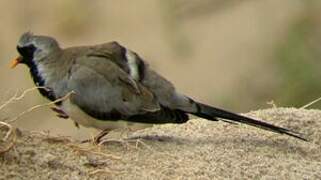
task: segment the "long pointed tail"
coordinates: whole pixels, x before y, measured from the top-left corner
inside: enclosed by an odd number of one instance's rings
[[[300,133],[284,128],[280,127],[261,121],[257,120],[247,117],[230,112],[203,104],[201,103],[196,102],[197,112],[191,114],[210,120],[215,121],[217,121],[216,117],[230,120],[233,122],[243,123],[246,124],[260,128],[266,130],[281,134],[285,134],[299,139],[304,141],[308,141],[308,140],[302,137]]]

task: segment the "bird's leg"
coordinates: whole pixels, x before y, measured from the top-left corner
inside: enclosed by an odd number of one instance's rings
[[[70,117],[60,108],[55,106],[50,108],[55,112],[58,113],[57,116],[57,117],[67,119]]]
[[[75,127],[79,129],[80,128],[79,124],[75,121],[73,121],[75,126],[77,126]]]
[[[60,118],[67,119],[70,117],[66,114],[68,113],[66,113],[60,108],[56,106],[50,108],[55,112],[59,114],[55,115]],[[73,121],[75,126],[78,128],[79,128],[79,124],[75,121]]]
[[[106,129],[102,131],[93,138],[95,139],[86,139],[80,142],[83,143],[85,143],[92,142],[93,140],[94,144],[98,144],[100,143],[102,138],[108,134],[112,129]]]

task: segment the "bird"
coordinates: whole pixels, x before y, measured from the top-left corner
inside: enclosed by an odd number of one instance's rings
[[[45,97],[51,101],[55,101],[67,95],[68,93],[73,92],[67,99],[55,103],[55,107],[51,108],[62,118],[69,118],[73,120],[78,127],[79,124],[85,127],[91,127],[102,131],[99,137],[98,135],[97,141],[112,130],[134,126],[136,124],[148,127],[153,125],[170,123],[177,124],[186,123],[190,118],[190,114],[211,121],[223,121],[238,124],[245,124],[276,133],[290,136],[304,141],[308,141],[301,133],[285,128],[274,125],[265,121],[248,117],[196,101],[189,97],[177,91],[175,87],[172,83],[157,72],[138,54],[115,41],[93,45],[62,48],[56,39],[52,37],[44,35],[36,35],[30,32],[26,32],[21,35],[16,46],[19,56],[12,60],[11,68],[15,67],[19,64],[24,64],[29,68],[30,74],[34,82],[37,87],[45,87],[38,89],[41,95]]]

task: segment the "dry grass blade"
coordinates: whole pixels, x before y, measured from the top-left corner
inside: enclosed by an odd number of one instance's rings
[[[8,129],[4,137],[3,139],[2,137],[1,143],[5,144],[3,148],[2,146],[0,149],[0,154],[2,154],[9,151],[15,144],[16,140],[16,128],[15,128],[9,124],[4,122],[0,121],[0,125],[3,126],[4,126]]]
[[[5,102],[0,106],[0,110],[2,109],[11,103],[15,101],[21,100],[21,99],[25,97],[26,94],[37,89],[46,89],[46,87],[35,87],[31,88],[24,90],[19,96],[17,91],[15,94],[15,95]]]
[[[153,151],[154,151],[153,148],[152,148],[142,141],[143,140],[137,139],[128,139],[130,138],[124,139],[109,139],[111,138],[103,140],[97,144],[99,146],[110,143],[119,143],[125,147],[127,148],[130,147],[137,149],[139,149],[139,146],[140,144],[148,149],[148,150]],[[134,143],[135,144],[134,146],[130,145],[130,143]]]
[[[117,160],[118,160],[122,159],[118,156],[116,156],[109,154],[101,152],[101,150],[94,146],[92,147],[87,148],[81,147],[77,145],[73,144],[71,144],[68,146],[72,148],[72,149],[81,153],[86,153],[93,154],[105,157],[106,158]]]
[[[97,169],[89,172],[89,175],[106,174],[110,174],[114,173],[110,170],[106,168],[104,169]]]
[[[321,97],[317,98],[316,100],[314,100],[307,104],[299,108],[301,109],[305,109],[310,106],[320,101],[321,99]]]
[[[7,122],[11,123],[15,121],[25,114],[30,112],[36,109],[47,106],[53,105],[59,102],[65,101],[66,100],[73,94],[75,93],[72,91],[68,93],[64,96],[58,99],[57,99],[54,101],[48,103],[37,105],[34,106],[30,108],[25,111],[22,112]]]

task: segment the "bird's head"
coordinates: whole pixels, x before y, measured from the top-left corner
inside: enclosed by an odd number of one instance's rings
[[[32,64],[38,64],[51,54],[55,52],[60,50],[58,43],[54,38],[46,36],[40,36],[31,34],[33,33],[27,32],[22,35],[19,40],[17,46],[17,51],[19,52],[20,56],[13,60],[12,63],[11,68],[13,68],[20,63],[25,64],[29,66]]]

